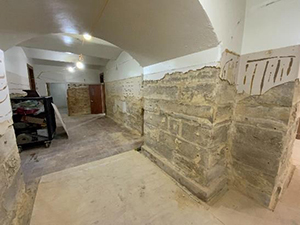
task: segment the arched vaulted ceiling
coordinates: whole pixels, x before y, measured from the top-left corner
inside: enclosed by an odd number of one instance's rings
[[[130,53],[142,66],[146,66],[174,58],[208,49],[218,45],[218,40],[208,17],[198,0],[110,0],[100,20],[99,15],[105,4],[106,0],[24,0],[2,0],[0,4],[0,49],[5,50],[24,41],[37,36],[53,33],[62,33],[81,34],[85,32],[90,32],[94,36],[112,43]]]

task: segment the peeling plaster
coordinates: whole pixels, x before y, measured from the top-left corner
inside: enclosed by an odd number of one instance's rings
[[[238,76],[237,88],[239,93],[245,92],[251,95],[261,95],[273,87],[298,79],[300,62],[300,46],[292,46],[289,47],[266,51],[242,55],[240,59],[240,64]]]
[[[191,70],[196,70],[203,67],[208,66],[219,66],[219,61],[221,57],[221,49],[219,45],[218,47],[212,48],[208,50],[181,57],[163,62],[146,67],[143,68],[144,80],[159,80],[163,78],[167,73],[180,72],[185,73]]]

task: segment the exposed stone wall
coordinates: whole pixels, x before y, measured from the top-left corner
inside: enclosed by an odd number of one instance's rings
[[[223,190],[226,190],[227,182],[225,166],[225,152],[228,146],[228,133],[230,129],[235,93],[235,86],[229,85],[228,81],[221,81],[218,76],[221,70],[214,67],[207,67],[196,71],[191,71],[184,74],[180,73],[167,74],[163,79],[156,81],[145,81],[143,93],[144,97],[145,117],[145,143],[143,147],[144,152],[158,164],[162,168],[201,199],[208,201]]]
[[[106,99],[106,110],[107,116],[130,129],[141,134],[143,133],[143,101],[141,93],[142,81],[142,76],[137,76],[139,77],[135,77],[121,80],[113,81],[105,83]]]
[[[274,87],[261,96],[250,96],[247,94],[241,94],[237,95],[237,99],[234,120],[234,124],[231,137],[232,137],[231,159],[232,185],[240,191],[256,200],[267,207],[274,208],[277,201],[282,190],[288,181],[292,170],[289,161],[297,129],[297,123],[294,110],[297,107],[292,107],[295,87],[295,82],[290,82]]]
[[[84,115],[91,114],[90,96],[89,93],[89,85],[85,84],[68,84],[68,88],[67,92],[68,98],[68,107],[69,115],[72,116]]]
[[[7,85],[5,70],[4,68],[3,53],[4,52],[0,51],[0,224],[3,225],[19,224],[22,218],[22,213],[20,209],[24,199],[25,195],[25,188],[23,179],[20,168],[20,159],[16,142],[15,135],[12,123],[11,116],[11,112],[10,101],[8,95],[9,93]]]

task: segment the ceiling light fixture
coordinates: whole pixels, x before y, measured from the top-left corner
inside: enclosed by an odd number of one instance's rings
[[[76,67],[79,69],[84,69],[85,65],[81,62],[79,60],[76,64]]]
[[[75,68],[70,66],[66,69],[71,73],[74,73],[75,72]]]
[[[88,41],[92,39],[92,36],[88,33],[84,33],[83,35],[84,39]]]
[[[76,67],[79,69],[84,69],[85,66],[83,62],[84,60],[83,56],[81,53],[79,56],[78,62],[76,63]]]

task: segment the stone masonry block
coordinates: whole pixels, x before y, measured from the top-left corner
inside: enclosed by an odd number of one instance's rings
[[[259,170],[256,170],[258,169],[252,167],[246,166],[242,163],[235,160],[233,160],[232,166],[235,172],[235,176],[239,176],[237,178],[242,181],[252,185],[256,187],[258,189],[262,190],[267,193],[271,194],[272,193],[275,182],[275,178],[276,177],[265,174]]]
[[[283,138],[283,133],[276,131],[261,129],[256,127],[243,125],[241,124],[236,124],[236,130],[233,139],[232,154],[235,159],[249,166],[259,169],[267,174],[274,175],[277,173],[279,164],[279,159],[281,155],[283,144],[282,140]]]
[[[194,180],[195,181],[200,184],[205,186],[206,182],[206,179],[205,170],[203,167],[196,163],[180,155],[176,155],[175,153],[173,161],[176,169],[182,173],[187,177]]]
[[[170,100],[174,100],[178,99],[178,96],[179,92],[178,87],[174,86],[162,86],[158,85],[156,86],[150,85],[146,85],[143,89],[143,94],[144,98],[149,99],[159,99]]]
[[[164,114],[156,114],[146,111],[145,111],[144,115],[144,119],[146,124],[151,124],[151,125],[164,130],[167,130],[168,123],[167,118],[168,117]]]
[[[234,103],[236,98],[236,90],[235,85],[231,85],[226,81],[220,81],[219,79],[215,92],[216,92],[215,95],[216,96],[214,100],[216,104],[225,104]]]
[[[179,104],[175,102],[171,101],[157,101],[156,103],[156,107],[157,107],[162,111],[168,114],[174,114],[190,116],[206,119],[209,123],[212,123],[213,117],[213,107],[211,106],[206,105],[198,106],[186,104]]]
[[[176,136],[181,134],[182,124],[181,125],[181,120],[175,119],[169,116],[168,119],[168,129],[170,133]]]
[[[201,127],[201,124],[196,123],[194,122],[190,122],[184,121],[182,124],[182,138],[190,142],[192,142],[201,146],[204,147],[208,146],[211,142],[212,134],[211,135],[211,131],[212,130]]]
[[[214,90],[217,84],[213,83],[199,83],[201,84],[187,85],[183,86],[180,92],[180,102],[198,105],[208,104],[212,104],[214,101],[215,96],[215,92]]]
[[[289,82],[284,84],[283,84],[270,89],[265,94],[258,96],[248,96],[239,100],[238,104],[251,105],[277,106],[278,107],[291,107],[292,105],[293,100],[294,86],[295,86],[294,82]]]
[[[236,108],[235,112],[237,116],[242,116],[247,118],[264,119],[273,120],[276,122],[280,122],[286,125],[288,124],[289,120],[290,112],[290,108],[288,107],[265,106],[261,105],[241,104],[240,104],[238,104]]]
[[[223,125],[217,126],[212,129],[212,133],[211,140],[209,147],[219,147],[227,144],[228,142],[228,135],[230,128],[230,124],[225,124]]]
[[[214,120],[214,124],[220,123],[226,121],[232,121],[233,115],[234,106],[230,104],[231,105],[225,105],[217,106],[215,109]]]

